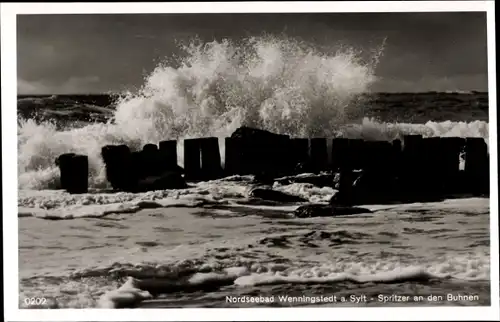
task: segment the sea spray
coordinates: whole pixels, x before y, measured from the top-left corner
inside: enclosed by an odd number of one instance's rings
[[[346,48],[330,53],[323,53],[308,45],[294,40],[268,36],[259,38],[248,38],[237,44],[227,40],[204,43],[195,40],[182,47],[185,53],[175,64],[161,63],[145,80],[145,84],[138,93],[127,95],[119,101],[112,120],[106,124],[92,124],[79,129],[58,130],[49,122],[36,123],[30,120],[19,123],[18,129],[19,187],[27,189],[55,188],[58,183],[54,160],[59,154],[71,152],[89,155],[90,171],[90,185],[97,188],[106,185],[100,151],[102,145],[124,143],[135,148],[147,143],[156,143],[165,139],[176,139],[208,135],[222,137],[229,135],[241,125],[256,126],[277,132],[300,136],[330,134],[334,125],[344,123],[358,106],[357,101],[375,80],[373,63],[363,63],[354,50]]]
[[[488,137],[488,123],[483,121],[470,122],[429,122],[423,124],[386,123],[363,117],[363,108],[367,103],[365,95],[376,80],[375,68],[381,53],[381,48],[373,52],[371,59],[363,60],[360,53],[346,46],[325,53],[305,43],[282,37],[267,36],[258,38],[249,38],[236,43],[227,40],[205,43],[195,40],[181,47],[184,53],[175,60],[171,57],[159,64],[145,80],[143,87],[136,93],[130,93],[119,98],[112,118],[106,123],[94,123],[83,126],[62,128],[53,122],[21,118],[18,123],[18,185],[20,189],[41,189],[54,188],[59,185],[59,172],[54,163],[55,158],[61,154],[71,152],[89,155],[90,187],[103,188],[107,186],[103,162],[100,155],[101,147],[108,144],[126,144],[133,149],[139,149],[142,145],[168,139],[179,139],[178,149],[179,163],[183,165],[183,138],[206,136],[220,137],[222,158],[224,154],[223,137],[229,136],[235,129],[243,125],[252,126],[300,137],[315,136],[392,140],[406,134],[421,134],[428,136]]]
[[[139,93],[122,99],[114,116],[116,124],[125,127],[130,136],[156,142],[167,137],[179,138],[193,136],[226,136],[242,125],[257,127],[280,133],[302,136],[320,135],[329,136],[335,125],[345,123],[360,105],[358,101],[375,80],[374,67],[361,61],[354,50],[344,49],[331,53],[323,53],[303,43],[294,40],[266,37],[249,39],[237,44],[227,40],[219,42],[203,43],[194,41],[182,47],[186,54],[181,58],[177,68],[161,63],[146,80],[145,84]]]

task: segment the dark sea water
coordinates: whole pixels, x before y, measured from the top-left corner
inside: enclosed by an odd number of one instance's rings
[[[110,193],[100,152],[106,144],[126,144],[135,149],[167,139],[178,139],[179,164],[183,165],[183,137],[219,136],[221,155],[224,155],[224,138],[244,124],[298,137],[344,137],[371,140],[392,140],[406,134],[420,134],[426,137],[480,137],[489,142],[488,94],[475,92],[367,94],[371,84],[377,81],[374,66],[360,63],[350,53],[321,54],[288,41],[253,40],[244,48],[227,42],[188,47],[186,56],[176,68],[161,64],[146,79],[141,91],[117,96],[99,95],[18,97],[18,187],[20,307],[31,307],[30,298],[44,299],[41,307],[66,308],[138,306],[145,307],[231,307],[320,305],[337,306],[379,306],[490,305],[490,198],[472,198],[386,206],[364,205],[374,213],[347,217],[299,219],[292,214],[300,204],[250,204],[250,189],[256,184],[251,176],[238,176],[193,184],[186,189],[131,193]],[[59,189],[59,171],[53,161],[61,154],[71,152],[89,155],[89,194],[71,195]],[[315,203],[326,203],[337,190],[304,183],[280,184],[276,182],[271,188],[298,196]]]
[[[390,121],[404,123],[425,123],[430,120],[437,122],[454,121],[488,121],[488,93],[482,92],[452,92],[448,93],[442,92],[426,92],[422,93],[382,93],[366,94],[366,102],[360,107],[363,111],[363,117],[374,118],[380,121]],[[96,95],[18,95],[18,116],[27,119],[33,119],[57,121],[62,124],[70,122],[106,122],[111,118],[121,95],[107,94]]]

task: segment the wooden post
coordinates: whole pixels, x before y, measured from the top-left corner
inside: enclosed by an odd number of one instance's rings
[[[70,188],[71,182],[71,170],[72,172],[71,164],[72,166],[71,159],[77,154],[73,153],[66,153],[68,154],[63,154],[59,156],[56,160],[56,165],[59,167],[60,171],[60,180],[61,188],[65,190],[67,190],[69,186]]]
[[[163,141],[159,142],[159,149],[162,156],[162,159],[165,165],[164,164],[165,169],[170,170],[168,169],[173,169],[177,166],[178,162],[177,147],[177,140],[166,140],[168,141]]]
[[[464,191],[465,186],[460,174],[460,155],[465,146],[465,139],[458,137],[448,137],[440,139],[440,151],[442,151],[441,162],[442,166],[443,190],[444,193],[449,194],[460,193]]]
[[[141,179],[148,177],[161,175],[163,166],[159,151],[157,145],[153,144],[145,144],[140,154],[141,163],[140,165],[142,174]]]
[[[370,143],[365,141],[361,139],[348,139],[348,147],[346,153],[346,163],[348,163],[352,169],[363,169],[367,167],[367,163],[371,163],[370,156],[366,154],[366,145]]]
[[[128,146],[124,145],[109,145],[102,147],[101,152],[106,168],[106,176],[108,181],[114,189],[123,190],[127,190],[127,187],[130,186],[131,182],[135,180],[136,175],[139,169],[131,166],[132,159],[131,156],[131,152]]]
[[[61,185],[63,189],[72,194],[88,193],[88,182],[89,168],[88,157],[84,155],[78,155],[71,153],[69,154],[64,154],[59,157],[56,162],[59,167],[60,171],[61,179]]]
[[[489,193],[489,157],[487,145],[483,138],[467,138],[466,142],[465,161],[465,169],[466,175],[471,192],[477,194],[481,195]]]
[[[314,172],[324,171],[328,169],[328,161],[327,142],[327,138],[312,138],[310,141],[310,155],[312,167]]]
[[[335,138],[332,142],[332,170],[336,172],[343,168],[351,169],[350,168],[348,162],[347,152],[348,154],[348,139],[344,138]]]
[[[219,179],[222,175],[221,158],[220,154],[218,138],[216,137],[206,138],[200,139],[201,151],[201,175],[204,180],[208,180]]]
[[[201,143],[200,139],[184,139],[184,162],[185,178],[189,180],[199,180],[201,172]]]
[[[421,166],[422,162],[422,142],[423,138],[422,135],[405,135],[403,142],[404,145],[403,150],[403,161],[401,177],[402,179],[402,186],[405,191],[411,198],[419,197],[425,190],[425,182],[422,180],[423,170]]]
[[[228,176],[238,174],[241,172],[241,146],[238,142],[238,139],[227,137],[225,140],[225,156],[224,173]]]
[[[289,146],[290,150],[292,167],[292,174],[298,174],[302,171],[307,171],[309,160],[309,139],[305,138],[294,138],[290,140]]]

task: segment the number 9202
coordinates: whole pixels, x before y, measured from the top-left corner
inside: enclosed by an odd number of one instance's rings
[[[25,305],[31,306],[34,305],[45,305],[47,302],[46,298],[42,298],[35,297],[31,298],[25,298],[24,301]]]

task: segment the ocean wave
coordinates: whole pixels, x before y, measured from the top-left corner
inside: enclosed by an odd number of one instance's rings
[[[156,141],[146,140],[126,139],[115,125],[103,124],[96,124],[81,128],[68,131],[57,131],[55,125],[47,123],[39,124],[30,120],[20,125],[18,140],[19,178],[18,185],[20,189],[56,189],[59,185],[59,170],[55,165],[55,159],[60,155],[66,153],[75,153],[89,155],[90,188],[109,188],[105,175],[104,164],[100,155],[101,147],[108,144],[127,144],[134,149],[139,149],[143,144]],[[393,140],[409,134],[419,134],[425,137],[475,137],[484,138],[487,143],[489,142],[489,123],[484,121],[462,122],[428,122],[424,124],[414,124],[379,122],[373,119],[364,118],[361,124],[348,124],[337,127],[337,137],[360,138],[367,140]],[[178,146],[179,164],[183,165],[183,143],[180,139]],[[219,140],[220,151],[223,163],[225,147],[222,136]]]
[[[113,114],[114,109],[109,106],[100,106],[87,102],[83,102],[80,100],[67,97],[60,97],[55,95],[44,97],[26,97],[18,98],[17,103],[17,113],[19,118],[24,119],[33,119],[39,121],[50,121],[59,123],[61,125],[65,124],[65,127],[73,126],[78,122],[86,123],[93,122],[106,122]]]
[[[384,256],[364,251],[355,253],[331,252],[331,256],[319,256],[314,260],[300,260],[292,250],[278,261],[273,257],[265,255],[269,250],[261,239],[253,239],[252,247],[245,244],[235,245],[231,242],[206,245],[196,245],[196,252],[186,258],[184,249],[181,257],[173,256],[168,249],[158,250],[146,259],[141,256],[137,262],[130,262],[118,255],[114,262],[97,262],[97,266],[91,266],[81,269],[71,268],[43,273],[39,271],[21,279],[22,297],[46,297],[53,307],[99,307],[114,308],[135,306],[146,300],[177,298],[181,294],[213,291],[217,294],[223,286],[226,292],[247,292],[269,286],[273,289],[301,289],[302,285],[334,286],[341,290],[349,290],[353,287],[372,287],[376,285],[407,284],[440,285],[444,283],[483,283],[489,281],[490,265],[488,250],[472,252],[458,251],[426,258],[419,255],[403,256],[398,252],[385,252]],[[350,231],[346,227],[332,231],[304,231],[293,236],[299,241],[326,239],[342,239],[344,244],[353,241],[365,242],[374,237],[370,232]],[[275,238],[272,234],[266,234],[264,239]]]
[[[25,204],[37,205],[34,207],[18,206],[18,218],[29,217],[34,217],[42,219],[55,220],[59,220],[85,218],[99,218],[114,214],[120,214],[135,213],[141,210],[148,209],[176,207],[184,207],[195,208],[210,205],[218,205],[225,204],[229,201],[223,200],[216,200],[210,197],[193,194],[181,196],[171,192],[171,196],[165,196],[160,199],[154,199],[166,192],[164,191],[157,194],[149,194],[136,196],[132,195],[117,195],[109,194],[107,199],[102,196],[86,195],[75,198],[68,194],[62,193],[55,198],[51,199],[41,198],[20,199],[21,204]],[[101,203],[96,203],[99,198]]]
[[[77,153],[89,156],[90,188],[108,188],[100,147],[111,144],[127,144],[133,149],[139,149],[145,144],[170,139],[181,140],[178,148],[179,164],[183,165],[182,138],[209,136],[226,137],[242,125],[258,127],[280,133],[306,137],[311,136],[363,138],[389,140],[405,134],[421,134],[428,136],[488,137],[488,122],[429,122],[425,124],[386,123],[363,117],[366,95],[377,78],[374,73],[382,48],[375,50],[371,60],[363,61],[354,49],[345,47],[324,54],[308,44],[290,39],[270,37],[244,39],[239,44],[228,41],[205,43],[194,41],[180,48],[186,53],[173,64],[161,63],[146,79],[143,87],[137,94],[129,94],[117,99],[116,109],[101,108],[93,105],[71,102],[59,107],[48,108],[49,114],[90,113],[104,115],[113,114],[107,122],[62,129],[52,121],[41,121],[29,118],[20,120],[18,126],[18,139],[19,189],[53,189],[59,187],[59,173],[54,163],[55,158],[64,153]],[[47,100],[57,101],[56,98],[26,98],[19,101],[21,113],[31,114],[29,106],[47,105]],[[224,157],[224,147],[222,143],[221,152]]]
[[[375,263],[340,261],[336,263],[328,263],[318,266],[309,266],[297,268],[292,265],[278,264],[271,264],[265,265],[253,263],[246,266],[234,266],[222,268],[205,264],[199,266],[200,271],[195,271],[191,265],[188,270],[188,274],[183,275],[177,272],[174,277],[169,277],[165,266],[159,265],[154,268],[150,265],[121,267],[115,263],[115,268],[99,272],[103,274],[128,275],[126,282],[119,288],[103,295],[100,299],[98,305],[102,307],[118,307],[130,305],[131,297],[140,302],[144,300],[152,299],[159,295],[185,291],[215,289],[225,286],[244,287],[255,286],[289,284],[327,284],[350,283],[361,284],[372,283],[376,284],[383,283],[425,282],[445,279],[469,281],[481,281],[489,279],[489,257],[476,254],[452,258],[446,258],[441,261],[424,264],[403,264],[397,261],[379,261]]]
[[[470,253],[470,254],[437,258],[430,261],[418,261],[402,263],[398,257],[387,258],[374,261],[361,261],[355,258],[332,261],[316,264],[299,265],[290,263],[260,263],[249,261],[223,261],[211,259],[186,260],[175,263],[141,263],[137,264],[125,263],[114,263],[108,266],[92,267],[73,272],[69,277],[32,277],[21,281],[22,284],[35,286],[41,283],[45,288],[45,296],[50,300],[52,292],[56,300],[61,302],[55,307],[74,307],[82,304],[86,307],[101,307],[108,308],[133,307],[145,300],[171,297],[173,293],[193,292],[210,290],[215,291],[223,287],[246,288],[280,285],[339,285],[341,289],[349,289],[349,284],[367,285],[413,283],[433,283],[446,281],[459,283],[464,282],[480,283],[489,281],[490,267],[488,253]],[[82,283],[86,286],[82,290],[78,283]],[[29,290],[25,295],[34,295]]]

